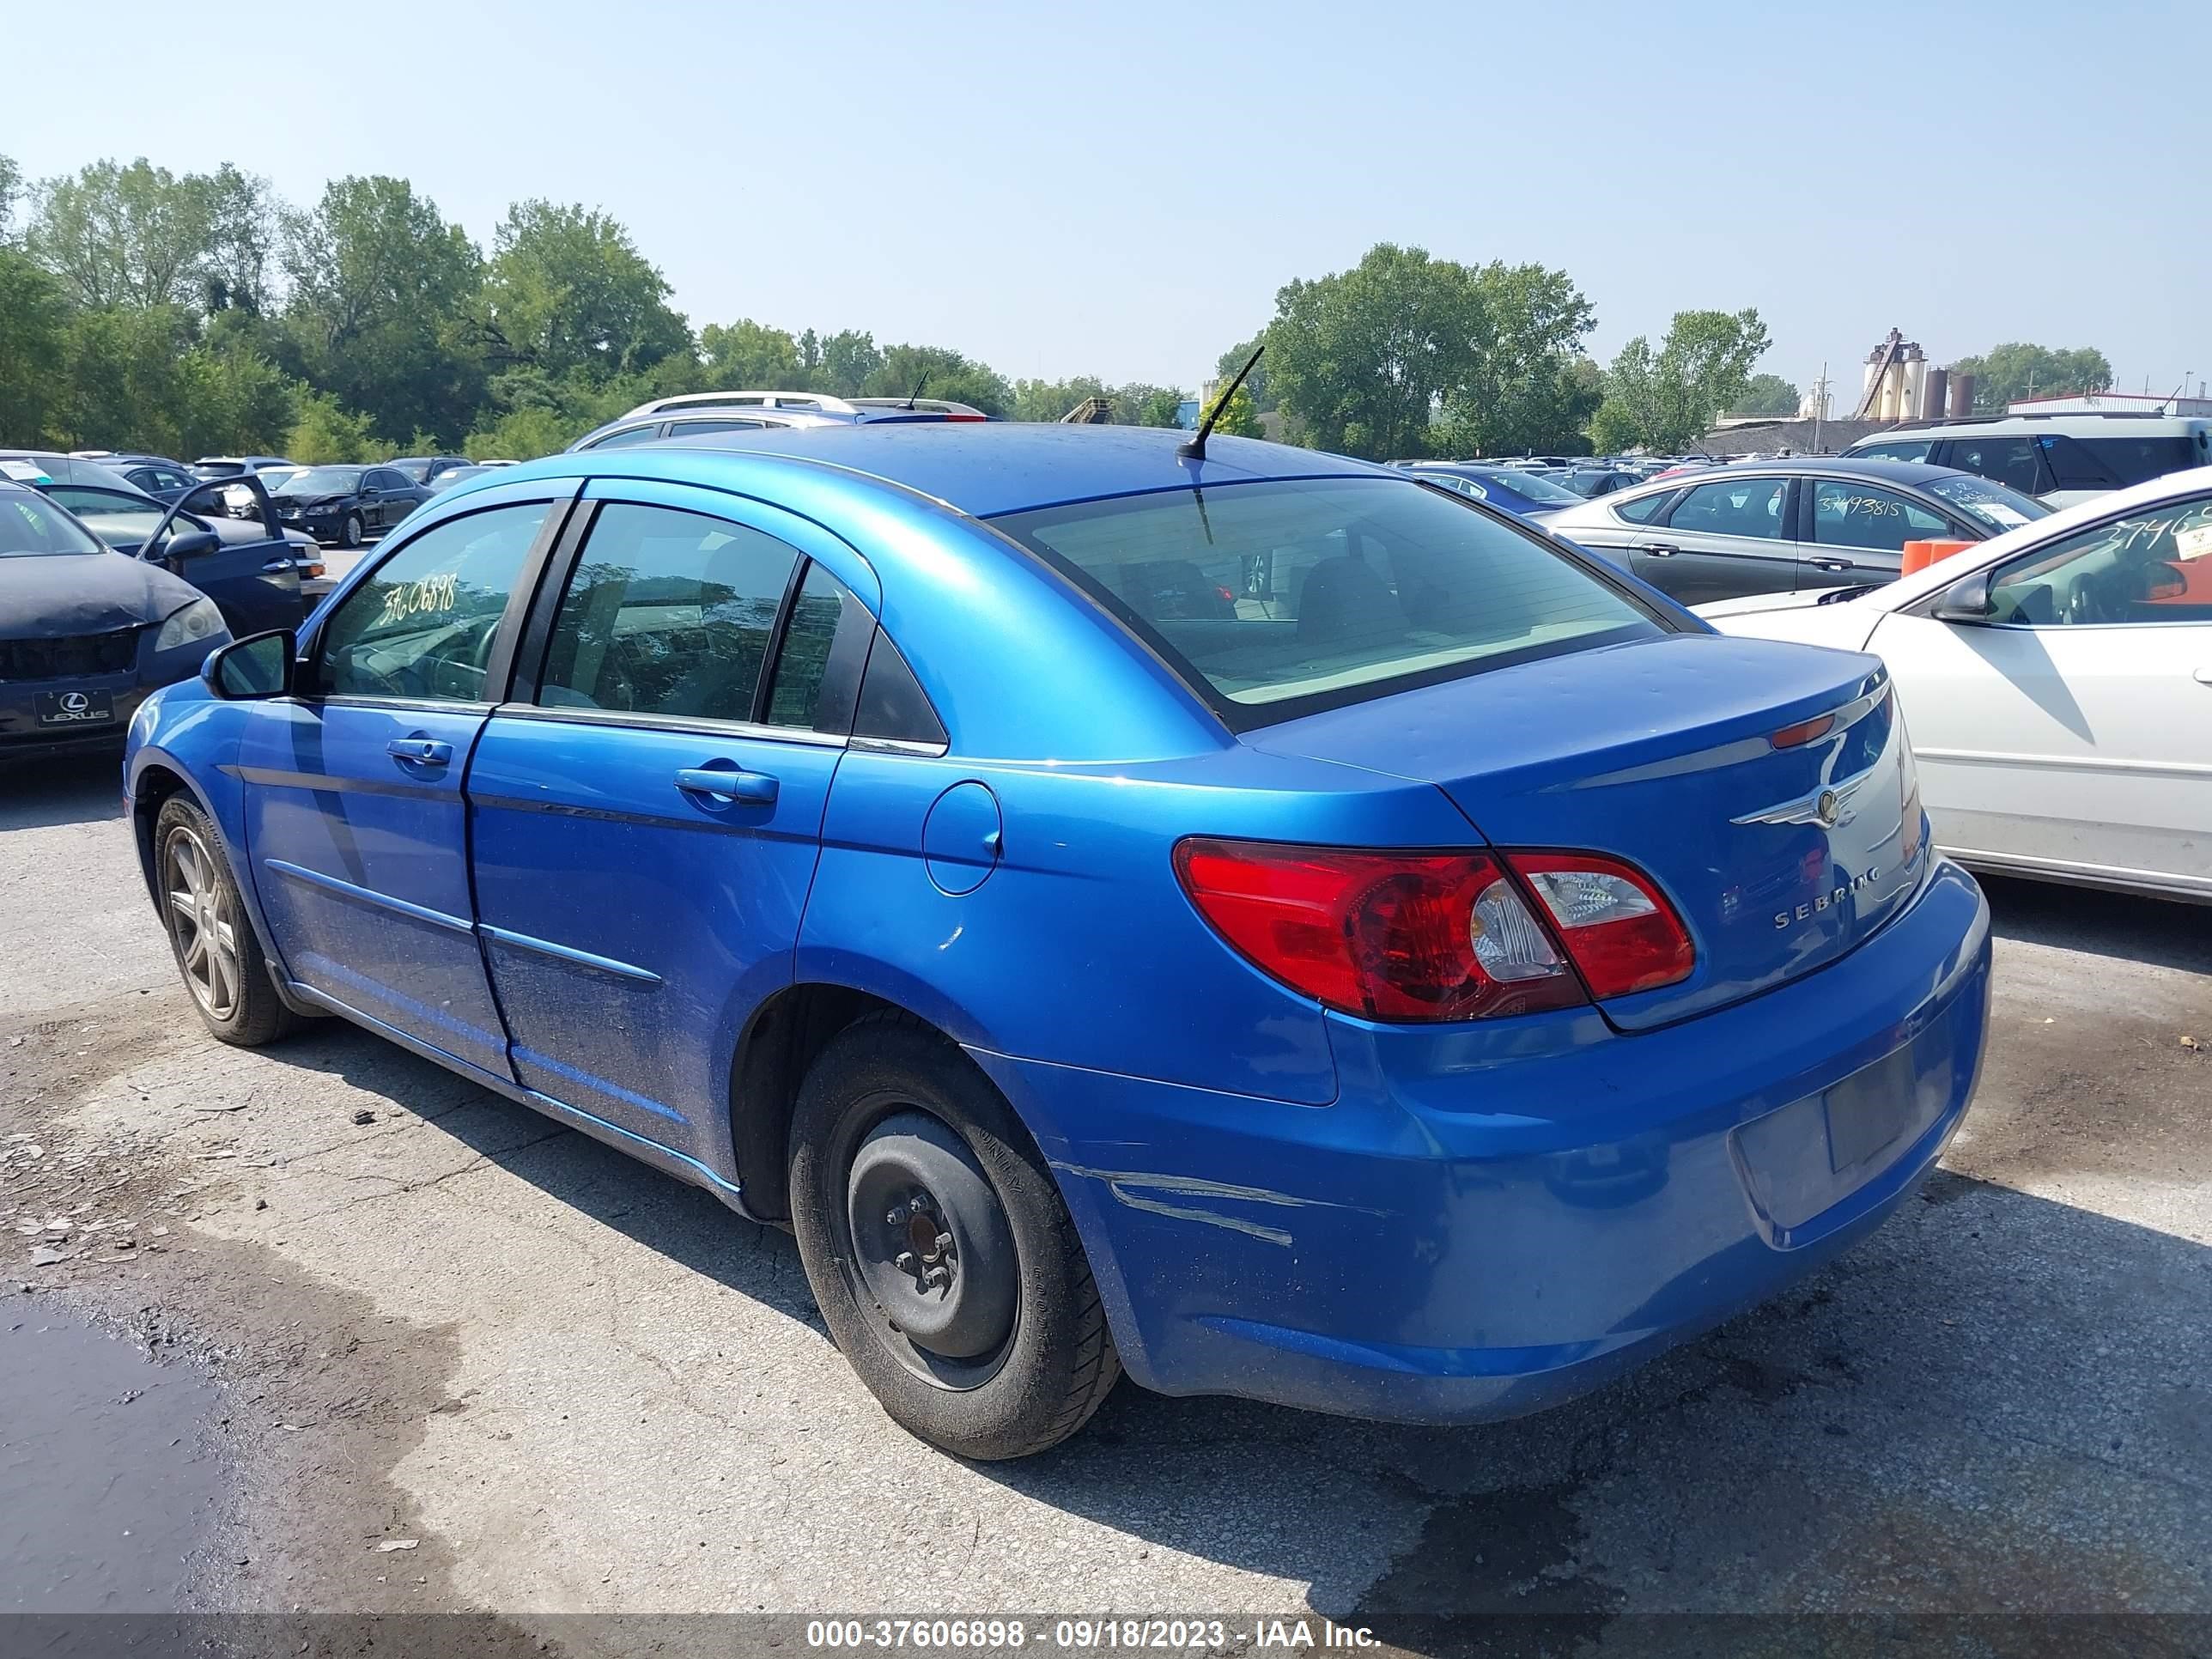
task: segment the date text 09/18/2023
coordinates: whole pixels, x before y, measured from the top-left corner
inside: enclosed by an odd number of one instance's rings
[[[1091,1653],[1126,1650],[1218,1651],[1224,1648],[1285,1650],[1365,1650],[1379,1646],[1379,1638],[1365,1626],[1340,1626],[1326,1618],[1122,1617],[1030,1619],[1014,1617],[810,1620],[805,1632],[810,1650],[830,1651],[874,1649],[926,1653],[1008,1651],[1034,1644],[1059,1651]]]

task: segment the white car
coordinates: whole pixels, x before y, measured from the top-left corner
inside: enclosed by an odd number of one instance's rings
[[[1888,665],[1918,757],[1923,799],[1940,843],[1960,861],[1990,871],[2212,902],[2212,468],[2204,466],[2094,498],[1999,536],[1884,586],[1755,596],[1698,608],[1722,632],[1875,652]]]

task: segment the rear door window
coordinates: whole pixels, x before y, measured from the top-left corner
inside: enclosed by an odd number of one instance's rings
[[[2039,446],[2033,436],[1955,437],[1948,442],[1944,465],[2000,482],[2027,495],[2040,495],[2056,487],[2041,460]]]
[[[1620,519],[1630,523],[1642,525],[1658,521],[1662,509],[1674,497],[1674,491],[1662,489],[1638,499],[1613,503],[1612,509]]]
[[[601,507],[559,607],[538,701],[544,705],[722,721],[750,721],[779,609],[801,555],[790,545],[757,530],[717,518],[672,508],[617,502]]]
[[[1856,481],[1820,480],[1814,487],[1813,501],[1814,541],[1821,545],[1900,552],[1908,540],[1954,538],[1955,528],[1938,514],[1893,491]]]

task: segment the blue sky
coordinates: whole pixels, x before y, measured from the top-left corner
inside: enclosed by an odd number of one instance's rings
[[[1936,4],[1540,6],[1122,3],[1111,6],[723,3],[225,5],[219,40],[184,27],[172,6],[105,4],[97,34],[112,42],[173,41],[181,56],[161,81],[14,72],[0,109],[0,148],[36,178],[106,155],[198,170],[230,159],[303,204],[343,173],[404,174],[485,244],[509,199],[534,194],[605,206],[627,223],[696,325],[739,318],[956,346],[1014,376],[1096,374],[1193,385],[1223,349],[1266,320],[1281,283],[1342,268],[1385,238],[1468,262],[1534,260],[1567,270],[1596,307],[1599,358],[1686,307],[1759,307],[1775,341],[1764,367],[1808,385],[1826,357],[1847,408],[1863,355],[1893,323],[1942,362],[2008,338],[2105,349],[2124,390],[2212,376],[2201,95],[2212,27],[2203,4]]]

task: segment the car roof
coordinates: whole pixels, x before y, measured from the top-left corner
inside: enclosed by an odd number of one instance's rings
[[[2175,436],[2189,434],[2212,424],[2203,417],[2112,412],[1977,417],[1962,420],[1905,422],[1855,441],[1855,444],[1871,444],[1898,437],[1939,439],[1984,435],[2007,436],[2047,434],[2079,437]]]
[[[1962,476],[1958,469],[1923,463],[1844,456],[1797,456],[1774,459],[1715,465],[1650,482],[1676,486],[1690,481],[1706,481],[1712,473],[1729,477],[1758,475],[1820,474],[1864,478],[1923,488],[1937,480]]]
[[[775,455],[842,469],[911,489],[975,517],[985,518],[1038,507],[1208,483],[1222,484],[1268,478],[1354,476],[1406,478],[1405,471],[1262,441],[1212,435],[1203,463],[1185,462],[1177,453],[1189,435],[1180,429],[1036,422],[871,422],[866,423],[724,433],[603,453],[582,451],[529,465],[564,476],[605,469],[616,455],[630,463],[649,456]],[[554,471],[553,459],[570,464]]]

